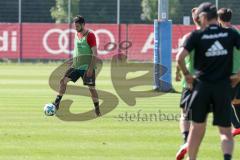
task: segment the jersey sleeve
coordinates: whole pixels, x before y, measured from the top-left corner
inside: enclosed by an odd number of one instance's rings
[[[196,32],[192,32],[184,41],[182,47],[184,47],[189,53],[195,48],[197,43],[196,36]]]
[[[96,46],[96,38],[94,34],[95,33],[90,32],[88,35],[87,40],[88,45],[92,48],[92,47]]]

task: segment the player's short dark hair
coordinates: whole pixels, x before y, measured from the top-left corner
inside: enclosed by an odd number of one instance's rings
[[[198,8],[197,14],[198,16],[202,13],[205,13],[207,17],[207,20],[217,19],[218,15],[217,14],[217,10],[216,6],[209,2],[205,2],[201,4],[200,4]]]
[[[201,26],[199,25],[201,24],[199,20],[199,16],[197,14],[197,9],[199,8],[195,7],[194,8],[193,7],[191,11],[192,13],[192,17],[197,24],[197,25]]]
[[[79,15],[77,15],[77,16],[73,18],[74,23],[76,23],[85,24],[85,20],[83,16]]]
[[[197,7],[194,7],[194,9],[193,7],[191,11],[192,15],[193,18],[198,18],[198,14],[197,16],[196,12],[198,8]]]
[[[218,13],[218,16],[221,21],[226,22],[230,22],[232,18],[232,10],[228,8],[222,8],[220,9],[219,9],[217,13]]]

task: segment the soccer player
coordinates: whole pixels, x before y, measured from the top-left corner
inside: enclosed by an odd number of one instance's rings
[[[176,81],[180,81],[181,79],[182,86],[183,88],[180,103],[181,113],[181,117],[179,125],[180,127],[181,132],[183,136],[183,141],[184,143],[180,148],[176,155],[176,160],[182,160],[187,152],[187,140],[189,132],[190,127],[189,114],[188,104],[191,97],[191,86],[187,86],[187,84],[184,78],[180,78],[182,77],[181,75],[179,66],[177,64],[176,73]],[[189,54],[185,59],[186,66],[192,75],[193,73],[194,75],[193,62],[193,58],[194,51],[192,51],[193,53]],[[197,30],[201,29],[200,23],[197,15],[196,14],[197,8],[193,8],[192,11],[192,18]],[[179,47],[179,48],[182,47],[182,46],[184,42],[190,34],[191,33],[186,33],[188,34],[184,35],[180,42]]]
[[[97,54],[96,39],[94,33],[85,27],[85,19],[81,16],[77,16],[73,19],[75,26],[75,28],[77,32],[75,36],[74,45],[74,52],[73,59],[70,63],[70,67],[66,72],[64,76],[60,81],[60,84],[59,93],[56,98],[54,104],[58,110],[60,102],[64,93],[65,93],[68,82],[71,81],[75,82],[81,77],[84,85],[87,85],[91,94],[92,99],[95,109],[95,113],[98,117],[99,116],[101,115],[99,105],[98,94],[95,88],[95,76],[96,58]]]
[[[193,31],[180,50],[177,55],[177,61],[179,66],[183,73],[188,85],[193,86],[191,99],[189,104],[191,108],[191,126],[188,141],[188,160],[196,160],[199,147],[203,138],[205,133],[207,116],[210,109],[208,108],[212,107],[213,117],[213,125],[217,125],[219,129],[224,156],[224,160],[231,160],[232,156],[234,140],[231,131],[231,82],[234,83],[240,78],[240,72],[236,75],[232,77],[233,50],[234,46],[240,49],[240,35],[235,30],[228,28],[223,28],[218,25],[217,18],[217,8],[212,4],[208,2],[207,3],[203,3],[198,7],[197,12],[201,25],[205,29],[201,30]],[[195,78],[190,73],[186,67],[184,60],[187,55],[193,51],[194,49],[194,62]]]
[[[234,89],[232,104],[233,105],[232,110],[232,123],[234,127],[234,128],[232,131],[233,136],[239,135],[240,133],[240,95],[240,84],[238,83]],[[231,25],[232,11],[233,10],[226,8],[222,8],[218,10],[218,19],[219,23],[222,27],[229,28],[238,29]],[[233,68],[233,73],[235,73],[236,74],[240,68],[240,52],[236,49],[234,49]]]

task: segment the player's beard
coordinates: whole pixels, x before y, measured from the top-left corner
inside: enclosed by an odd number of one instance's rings
[[[78,30],[78,32],[82,32],[83,30],[83,28],[82,28]]]
[[[83,30],[83,28],[82,25],[80,29],[78,29],[78,32],[82,32]]]

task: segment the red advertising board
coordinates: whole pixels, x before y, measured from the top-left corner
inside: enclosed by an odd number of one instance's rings
[[[74,28],[70,29],[68,24],[58,24],[40,23],[34,24],[24,23],[20,26],[19,24],[11,23],[9,24],[0,24],[0,58],[17,58],[21,55],[23,59],[67,59],[71,52],[70,45],[73,49],[73,41],[75,32]],[[119,26],[115,24],[90,24],[86,26],[94,31],[97,39],[99,57],[103,59],[110,59],[114,54],[121,53],[127,54],[129,59],[134,60],[151,60],[153,57],[154,40],[153,25],[135,24],[127,25],[123,24]],[[175,58],[179,39],[185,34],[193,30],[195,26],[173,25],[172,44],[172,54]]]
[[[20,29],[19,25],[13,24],[0,24],[0,58],[18,58],[19,56],[20,44],[19,46],[20,37],[19,35]]]

